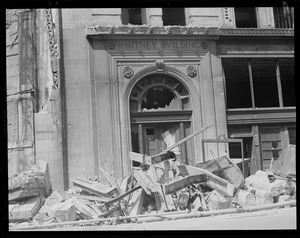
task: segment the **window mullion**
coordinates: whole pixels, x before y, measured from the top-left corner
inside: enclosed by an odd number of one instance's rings
[[[249,73],[250,85],[251,96],[252,108],[255,108],[255,104],[254,91],[253,83],[252,72],[251,63],[249,59],[248,60],[248,69]]]
[[[277,59],[276,64],[276,72],[277,86],[278,92],[279,102],[279,106],[282,107],[283,107],[283,104],[282,89],[280,75],[279,63]]]

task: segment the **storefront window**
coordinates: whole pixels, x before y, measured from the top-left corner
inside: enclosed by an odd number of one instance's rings
[[[294,127],[289,127],[288,129],[289,139],[289,143],[295,145],[296,145],[296,128]]]
[[[295,73],[294,60],[279,60],[280,76],[282,90],[283,102],[283,106],[295,106],[295,93],[296,89],[295,84]]]
[[[278,107],[279,103],[277,83],[276,76],[276,66],[274,60],[256,60],[251,63],[253,81],[254,93],[255,103],[255,107]]]
[[[223,65],[226,87],[226,95],[227,109],[240,108],[249,108],[278,107],[286,107],[295,106],[295,74],[294,59],[281,59],[277,60],[267,59],[253,59],[249,60],[245,59],[224,59],[222,63]]]
[[[246,60],[233,60],[231,61],[224,61],[223,63],[224,71],[226,79],[226,84],[227,104],[227,108],[252,108],[251,102],[250,81],[249,79],[248,64]]]

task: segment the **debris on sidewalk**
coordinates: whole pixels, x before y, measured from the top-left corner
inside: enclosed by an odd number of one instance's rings
[[[10,221],[15,222],[25,221],[30,225],[52,224],[77,221],[103,219],[99,224],[116,224],[122,222],[135,222],[135,216],[167,213],[188,211],[190,212],[221,210],[242,207],[269,205],[273,203],[283,203],[287,201],[296,199],[296,185],[293,175],[289,174],[284,177],[278,176],[271,170],[263,171],[259,170],[245,179],[242,172],[230,159],[225,156],[193,166],[184,164],[173,158],[167,158],[151,161],[149,156],[133,153],[130,159],[145,166],[134,167],[131,173],[123,178],[118,180],[108,173],[101,171],[107,181],[102,181],[97,177],[85,179],[77,177],[72,182],[75,187],[65,191],[56,191],[49,193],[50,180],[38,186],[29,179],[33,177],[28,175],[36,170],[18,175],[18,179],[10,182],[9,193],[14,194],[14,199],[10,199],[9,213]],[[20,190],[24,192],[28,188],[38,188],[36,193],[31,192],[31,197],[15,195],[15,191]],[[42,172],[37,176],[44,176],[45,181],[46,172]]]
[[[37,163],[28,170],[21,173],[15,176],[16,177],[9,178],[8,182],[9,196],[9,201],[14,201],[14,200],[18,201],[30,198],[31,197],[38,196],[42,194],[46,197],[50,195],[52,190],[50,181],[48,165],[45,161],[37,160]]]

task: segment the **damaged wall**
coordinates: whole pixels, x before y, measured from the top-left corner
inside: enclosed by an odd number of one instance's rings
[[[49,163],[50,175],[54,189],[63,189],[62,142],[60,112],[60,102],[59,91],[54,92],[52,89],[53,81],[51,66],[49,44],[47,33],[45,10],[20,10],[12,9],[6,11],[6,45],[7,67],[7,120],[8,142],[8,173],[9,177],[28,169],[35,163],[36,159],[44,160]]]
[[[53,189],[58,190],[66,189],[66,180],[64,176],[63,151],[62,126],[61,113],[60,82],[58,82],[56,86],[53,75],[51,61],[52,60],[51,56],[53,49],[58,43],[58,32],[59,28],[58,21],[58,14],[57,10],[53,9],[48,12],[44,9],[38,9],[36,12],[36,46],[37,68],[37,74],[38,82],[37,89],[39,93],[38,102],[38,110],[35,114],[35,129],[36,151],[36,158],[48,162],[50,177]],[[48,21],[50,12],[52,15],[53,25]],[[49,31],[49,26],[53,33],[52,37],[50,40],[51,34]],[[55,42],[54,46],[50,45],[50,41]]]
[[[34,95],[33,91],[34,87],[34,68],[32,62],[33,60],[31,34],[31,28],[32,18],[29,10],[22,9],[11,9],[6,11],[6,57],[7,75],[6,79],[7,85],[7,122],[8,144],[8,176],[10,177],[31,167],[35,163],[34,152],[33,118],[34,104]]]

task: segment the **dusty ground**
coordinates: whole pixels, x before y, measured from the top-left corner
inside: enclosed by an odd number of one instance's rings
[[[128,224],[110,225],[78,227],[43,229],[43,231],[60,231],[89,230],[93,231],[108,230],[270,230],[276,229],[280,230],[285,229],[289,230],[297,228],[296,213],[296,207],[292,207],[290,208],[285,208],[268,210],[245,213],[228,214],[209,217],[193,218],[170,221],[152,222],[138,224],[132,223]]]

